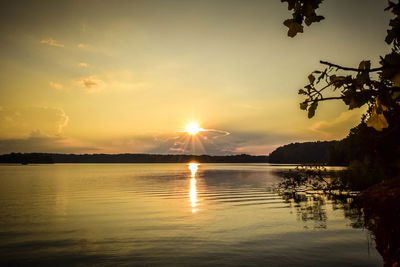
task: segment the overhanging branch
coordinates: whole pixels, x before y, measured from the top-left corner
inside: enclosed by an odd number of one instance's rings
[[[374,72],[383,70],[383,67],[368,69],[370,70],[366,70],[355,68],[345,67],[335,64],[326,61],[322,61],[321,59],[320,63],[327,66],[332,67],[343,70],[359,72],[365,71],[370,72]]]

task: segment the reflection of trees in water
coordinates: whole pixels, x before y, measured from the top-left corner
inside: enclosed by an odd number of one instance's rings
[[[375,237],[376,247],[378,251],[382,256],[384,260],[384,266],[400,266],[400,179],[396,179],[378,184],[362,192],[360,196],[360,202],[363,207],[367,228],[371,230]]]
[[[312,166],[302,166],[292,170],[281,171],[276,174],[283,178],[278,187],[278,191],[286,202],[291,204],[291,206],[295,208],[299,218],[305,222],[313,220],[315,224],[314,228],[327,228],[327,212],[326,210],[329,206],[333,211],[338,210],[343,211],[345,217],[350,220],[350,225],[355,228],[360,228],[364,227],[363,219],[361,209],[356,203],[355,198],[356,194],[349,189],[346,184],[341,181],[340,176],[341,172],[328,171],[325,167],[316,165]]]
[[[354,228],[363,228],[364,226],[362,214],[360,207],[355,202],[353,197],[335,196],[321,193],[315,194],[309,194],[294,192],[281,192],[280,194],[286,203],[290,204],[291,207],[295,209],[298,219],[304,222],[313,222],[314,224],[313,229],[327,229],[327,205],[331,205],[333,210],[343,210],[344,216],[350,220],[350,225]]]
[[[295,208],[298,216],[303,222],[313,221],[315,225],[314,228],[327,228],[327,214],[326,209],[330,204],[333,210],[342,210],[345,217],[349,219],[350,225],[354,228],[365,228],[372,232],[376,244],[376,248],[383,258],[385,266],[400,266],[400,179],[378,184],[364,191],[360,194],[355,195],[345,187],[341,187],[341,183],[329,184],[324,181],[336,181],[327,179],[328,173],[320,170],[300,169],[280,175],[283,179],[278,188],[278,191],[285,201]]]
[[[296,210],[296,214],[298,219],[304,222],[308,222],[310,221],[314,222],[314,228],[326,228],[327,216],[325,208],[325,200],[322,198],[317,198],[312,196],[308,196],[304,194],[292,193],[283,193],[282,196],[285,202],[289,204],[293,208]]]

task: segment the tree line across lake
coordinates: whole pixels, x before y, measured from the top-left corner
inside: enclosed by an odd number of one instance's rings
[[[128,154],[130,153],[122,154],[68,154],[46,153],[9,153],[11,154],[0,155],[0,163],[36,164],[45,163],[185,163],[193,161],[201,163],[257,163],[268,162],[268,156],[252,156],[247,154],[223,156],[197,155],[147,154]]]

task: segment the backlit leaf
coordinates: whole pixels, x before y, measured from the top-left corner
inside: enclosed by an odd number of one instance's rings
[[[369,119],[367,121],[367,125],[368,127],[372,127],[376,130],[378,131],[382,131],[384,128],[388,128],[389,125],[383,113],[378,114],[376,108],[374,108]]]

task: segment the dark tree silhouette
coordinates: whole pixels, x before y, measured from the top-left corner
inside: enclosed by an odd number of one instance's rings
[[[362,116],[360,124],[350,131],[349,136],[337,144],[330,152],[327,161],[332,163],[349,164],[349,169],[354,175],[350,178],[360,185],[364,182],[366,186],[387,179],[396,178],[400,172],[400,116],[400,1],[396,3],[389,1],[386,10],[393,13],[394,17],[390,21],[385,42],[392,47],[391,52],[386,55],[380,57],[379,67],[372,68],[369,60],[362,60],[358,67],[348,67],[324,61],[319,62],[326,67],[311,73],[308,77],[309,83],[303,88],[299,90],[299,94],[304,95],[305,99],[300,105],[301,110],[307,110],[309,119],[314,116],[319,102],[330,100],[342,100],[351,109],[358,108],[368,105],[367,113]],[[288,3],[288,7],[293,13],[293,18],[287,20],[283,23],[289,28],[288,36],[293,37],[304,30],[303,24],[309,26],[313,23],[321,21],[324,17],[317,15],[316,10],[324,0],[280,0]],[[326,96],[328,90],[333,91]]]
[[[341,99],[351,110],[368,104],[367,113],[363,115],[361,124],[352,129],[348,137],[336,144],[331,154],[331,158],[351,160],[347,178],[343,180],[362,188],[390,178],[398,178],[391,181],[386,181],[370,187],[361,194],[359,200],[364,213],[367,226],[375,235],[376,246],[384,261],[384,266],[400,266],[400,260],[400,208],[400,121],[400,0],[395,3],[388,0],[388,6],[384,11],[391,11],[395,17],[390,21],[385,42],[392,47],[391,52],[380,57],[379,67],[373,69],[369,60],[362,60],[357,68],[349,67],[323,61],[319,61],[326,68],[312,72],[308,77],[309,83],[298,92],[307,98],[300,104],[300,108],[307,111],[309,119],[313,117],[320,101]],[[324,0],[280,0],[288,3],[288,8],[293,11],[293,18],[287,20],[283,23],[289,28],[288,36],[293,37],[303,32],[303,24],[309,26],[314,22],[318,22],[325,18],[317,15],[315,11]],[[329,88],[336,95],[327,97],[324,94]],[[287,180],[288,181],[300,182],[309,181],[303,179]]]
[[[386,128],[397,127],[396,123],[400,120],[389,121],[387,117],[393,117],[393,113],[399,118],[400,110],[400,2],[396,3],[389,1],[388,6],[384,11],[391,11],[395,16],[389,23],[390,28],[387,32],[386,43],[392,46],[392,51],[388,54],[380,58],[379,67],[375,68],[371,68],[371,64],[369,60],[365,60],[361,61],[358,67],[348,67],[324,61],[319,62],[326,67],[321,70],[317,70],[313,72],[308,76],[309,82],[305,87],[299,90],[299,94],[306,96],[306,99],[300,104],[300,108],[307,111],[309,119],[313,117],[320,101],[341,99],[351,109],[358,108],[368,104],[368,110],[365,119],[366,123],[369,127],[373,127],[377,131],[381,131]],[[316,14],[316,10],[324,0],[280,0],[288,3],[288,9],[292,11],[293,18],[284,21],[284,25],[288,27],[288,36],[293,37],[298,33],[302,33],[304,28],[303,24],[310,26],[312,23],[321,21],[324,17]],[[337,95],[328,97],[324,96],[326,89],[330,89]],[[370,75],[374,73],[379,75]]]

